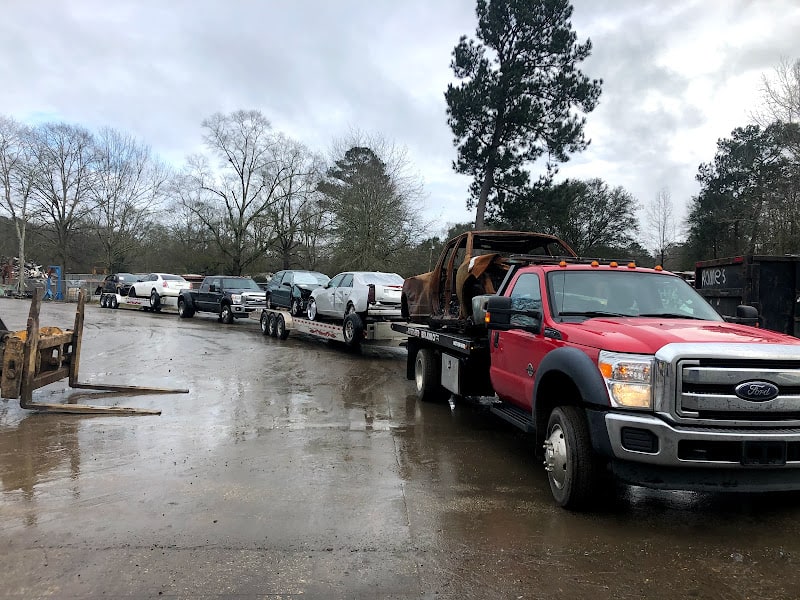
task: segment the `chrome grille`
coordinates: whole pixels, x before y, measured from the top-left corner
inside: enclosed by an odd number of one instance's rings
[[[800,361],[771,361],[745,360],[684,359],[678,362],[677,376],[676,415],[678,419],[723,424],[791,425],[800,424]],[[773,383],[778,389],[778,396],[768,400],[749,400],[738,397],[734,390],[740,383],[758,381]]]

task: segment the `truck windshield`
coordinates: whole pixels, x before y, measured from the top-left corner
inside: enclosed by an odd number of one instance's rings
[[[551,313],[554,317],[631,316],[697,319],[722,322],[722,317],[689,285],[678,277],[667,274],[637,272],[626,270],[593,269],[589,270],[555,271],[548,273],[547,279]]]
[[[258,291],[262,291],[261,289],[254,280],[246,278],[223,278],[223,287],[226,289],[253,290]]]

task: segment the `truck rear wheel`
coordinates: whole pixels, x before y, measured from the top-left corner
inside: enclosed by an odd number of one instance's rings
[[[545,464],[553,497],[560,506],[569,509],[579,509],[588,507],[593,497],[602,496],[605,491],[598,488],[603,479],[604,463],[593,453],[587,421],[581,408],[574,406],[560,406],[553,410],[548,421],[546,440],[544,444],[545,454]]]
[[[194,314],[194,310],[187,305],[187,301],[182,298],[179,298],[178,303],[178,313],[180,318],[191,318]]]
[[[415,377],[416,391],[418,399],[424,402],[439,402],[449,398],[450,392],[441,386],[440,377],[440,369],[435,352],[432,350],[423,348],[417,351],[415,362]]]

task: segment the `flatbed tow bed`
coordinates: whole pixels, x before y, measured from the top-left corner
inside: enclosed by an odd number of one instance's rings
[[[306,319],[294,316],[288,310],[266,309],[258,309],[254,314],[254,318],[258,318],[263,334],[282,339],[286,339],[292,331],[305,334],[316,338],[340,342],[354,349],[359,347],[363,344],[388,345],[398,345],[406,338],[394,332],[392,327],[393,323],[387,321],[363,322],[359,316],[355,314],[348,315],[342,323]]]
[[[489,378],[490,357],[489,352],[490,337],[485,330],[473,334],[453,332],[439,329],[433,330],[425,325],[402,323],[392,323],[391,328],[407,337],[406,345],[408,350],[406,369],[406,378],[415,381],[418,397],[424,401],[437,401],[446,399],[452,394],[488,408],[490,412],[524,431],[531,431],[533,423],[531,415],[512,405],[499,400],[495,394]]]

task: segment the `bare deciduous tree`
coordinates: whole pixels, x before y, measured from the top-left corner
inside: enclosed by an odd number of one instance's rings
[[[17,237],[20,274],[24,274],[26,237],[28,223],[31,217],[29,202],[32,191],[34,170],[33,159],[32,138],[30,129],[11,119],[0,115],[0,186],[2,186],[2,197],[0,197],[0,207],[9,214]],[[21,294],[24,276],[19,276],[17,292]]]
[[[70,256],[70,242],[75,232],[92,208],[90,192],[94,159],[92,134],[84,128],[63,123],[49,123],[36,128],[34,150],[36,165],[36,175],[34,185],[34,201],[43,221],[44,229],[53,234],[57,258],[66,273]]]
[[[800,58],[793,61],[783,58],[775,69],[774,77],[770,78],[765,75],[762,76],[762,95],[764,103],[763,109],[753,114],[754,120],[764,128],[776,121],[787,123],[800,123]]]
[[[678,242],[678,229],[674,212],[674,207],[669,189],[664,186],[656,195],[652,202],[646,206],[643,227],[648,249],[652,251],[658,264],[664,266],[670,249]]]
[[[316,241],[317,237],[311,231],[312,225],[318,222],[318,216],[322,212],[317,187],[323,171],[322,160],[301,144],[289,142],[284,147],[281,153],[281,161],[285,168],[285,176],[276,190],[277,201],[267,215],[266,224],[273,239],[273,246],[280,257],[283,269],[291,268],[293,262],[300,262],[301,266],[311,268],[306,259],[302,260],[298,255],[305,242]],[[305,258],[314,256],[317,252],[311,251]]]
[[[146,230],[150,217],[159,206],[168,171],[165,166],[155,161],[148,147],[136,141],[133,137],[105,127],[99,133],[96,140],[96,161],[91,193],[96,207],[91,218],[105,254],[105,266],[112,271],[123,269],[126,262],[126,256],[134,249]]]
[[[182,204],[198,218],[212,235],[216,245],[229,262],[228,271],[233,274],[241,274],[244,268],[263,256],[272,241],[271,232],[265,231],[263,225],[265,217],[277,201],[281,185],[287,176],[287,168],[281,159],[281,151],[288,143],[285,137],[272,131],[269,121],[258,111],[241,110],[225,115],[216,113],[201,124],[206,131],[204,138],[207,148],[217,163],[214,167],[206,156],[190,157],[179,191]]]

